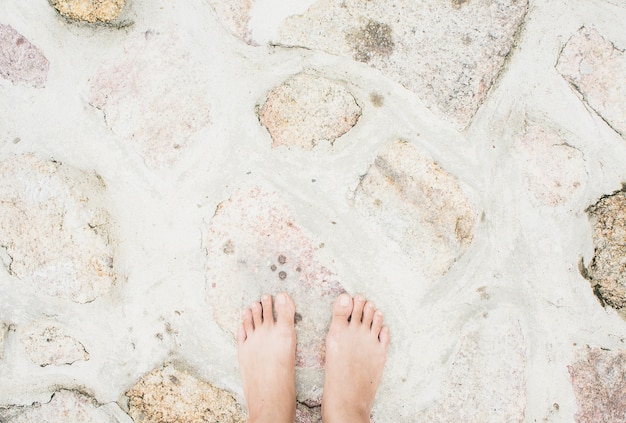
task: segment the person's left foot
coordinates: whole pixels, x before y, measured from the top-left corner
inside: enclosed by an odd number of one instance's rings
[[[272,297],[267,294],[262,295],[261,302],[254,302],[249,309],[243,310],[242,323],[237,334],[238,358],[248,410],[248,422],[253,423],[293,423],[295,416],[295,357],[296,339],[294,323],[295,306],[293,300],[285,293],[278,293],[274,305],[277,317],[274,321],[272,306]]]

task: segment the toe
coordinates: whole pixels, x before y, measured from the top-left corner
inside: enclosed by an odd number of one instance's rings
[[[244,343],[247,338],[246,332],[244,328],[243,323],[239,328],[236,336],[237,344],[240,346]]]
[[[360,325],[362,321],[364,307],[366,301],[364,297],[360,295],[356,295],[354,298],[354,304],[353,308],[350,322],[354,325]]]
[[[274,322],[273,313],[272,303],[272,299],[271,295],[263,294],[261,298],[262,313],[263,319],[264,324],[270,324]]]
[[[378,337],[381,343],[386,349],[389,344],[390,342],[390,335],[389,330],[387,327],[383,327],[380,332]]]
[[[374,314],[374,315],[371,327],[371,331],[377,336],[379,335],[383,326],[383,315],[381,311],[380,310],[376,310]]]
[[[369,329],[371,327],[375,310],[374,304],[369,301],[367,301],[364,308],[362,322],[365,327]]]
[[[331,324],[347,324],[352,313],[353,307],[353,301],[351,297],[346,293],[342,293],[336,300],[333,307],[332,316],[332,320]]]
[[[254,328],[253,319],[252,313],[250,309],[247,309],[243,311],[242,316],[242,327],[244,331],[246,337],[253,332]]]
[[[251,305],[251,310],[254,326],[255,328],[259,328],[261,325],[263,321],[262,314],[262,307],[260,302],[256,302]]]
[[[280,293],[276,295],[275,306],[278,324],[294,325],[295,305],[293,301],[289,295],[285,293]]]

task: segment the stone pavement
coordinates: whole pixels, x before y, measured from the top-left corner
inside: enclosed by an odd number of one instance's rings
[[[297,303],[297,422],[318,422],[324,364],[324,340],[333,299],[341,292],[363,293],[384,311],[392,336],[387,366],[373,412],[372,422],[626,422],[626,58],[626,4],[621,0],[259,0],[0,0],[0,263],[0,422],[244,422],[245,410],[233,336],[242,309],[265,292],[289,291]]]

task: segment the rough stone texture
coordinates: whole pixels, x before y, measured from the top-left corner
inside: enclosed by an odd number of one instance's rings
[[[299,378],[299,391],[311,405],[315,405],[321,394],[320,378],[325,356],[324,345],[325,334],[330,320],[332,304],[337,295],[344,290],[334,274],[318,256],[318,251],[324,245],[314,241],[313,236],[296,223],[288,206],[277,194],[257,187],[247,191],[239,190],[219,205],[215,214],[210,221],[204,238],[207,252],[207,298],[217,323],[234,336],[240,323],[241,310],[265,292],[273,293],[284,291],[291,295],[298,306],[296,329],[297,337],[296,367],[314,372],[311,378]]]
[[[72,19],[84,21],[91,23],[100,22],[109,22],[117,18],[124,8],[125,0],[50,0],[50,2],[60,14]]]
[[[515,149],[520,152],[525,160],[524,167],[529,187],[535,198],[544,204],[552,206],[559,206],[567,201],[584,186],[587,176],[583,155],[579,150],[569,145],[567,137],[558,131],[554,130],[543,124],[527,121],[523,131],[515,139]]]
[[[626,138],[626,56],[623,51],[616,48],[612,43],[601,36],[598,31],[592,28],[583,27],[568,41],[559,58],[557,65],[557,69],[588,105],[592,109],[616,131]]]
[[[527,0],[420,1],[400,0],[371,1],[367,0],[320,0],[304,14],[287,19],[281,29],[278,43],[323,50],[333,54],[350,57],[368,64],[418,94],[428,107],[451,120],[459,127],[465,127],[474,115],[500,71],[514,43],[514,35],[522,23],[527,10]]]
[[[32,362],[42,367],[53,365],[57,366],[67,364],[71,364],[80,360],[85,361],[89,360],[89,355],[82,344],[72,337],[67,335],[58,327],[50,325],[36,325],[27,330],[21,335],[20,339],[26,351],[27,355]]]
[[[356,123],[361,115],[361,109],[350,92],[338,83],[326,79],[305,74],[300,74],[293,77],[274,89],[268,94],[267,99],[259,111],[259,120],[268,130],[273,140],[272,146],[277,147],[281,145],[301,147],[310,150],[320,142],[327,141],[332,144],[336,139],[351,129]]]
[[[626,350],[618,351],[609,351],[604,349],[587,347],[578,351],[578,360],[568,367],[578,408],[575,418],[577,423],[622,423],[626,421]]]
[[[417,266],[421,266],[427,274],[434,276],[443,274],[466,249],[473,239],[472,231],[475,221],[474,211],[466,196],[460,189],[456,178],[447,173],[428,157],[419,152],[413,144],[403,141],[396,141],[380,152],[361,180],[354,193],[355,204],[359,211],[374,220],[385,234],[389,238],[398,243],[402,250],[409,255]]]
[[[298,401],[296,408],[296,414],[295,423],[322,423],[321,411],[321,407],[317,406],[313,407],[309,407],[299,402]]]
[[[7,335],[9,328],[7,327],[9,326],[4,323],[0,322],[0,359],[1,361],[3,357],[4,345],[4,341]]]
[[[82,303],[89,302],[108,292],[116,277],[113,268],[113,253],[110,217],[103,204],[104,183],[97,174],[87,172],[53,161],[45,161],[33,155],[21,155],[0,162],[0,249],[4,250],[5,265],[9,272],[24,283],[32,284],[38,291]]]
[[[464,329],[457,348],[451,360],[448,375],[441,398],[416,421],[435,422],[496,423],[505,422],[523,422],[526,403],[526,384],[525,380],[526,358],[526,345],[520,322],[505,310],[494,310],[484,313]]]
[[[626,251],[624,247],[626,243],[626,186],[620,191],[603,197],[595,204],[586,209],[593,229],[594,255],[587,270],[587,276],[594,288],[594,292],[602,302],[618,310],[626,319]]]
[[[177,369],[171,365],[167,364],[161,368],[156,369],[145,376],[125,394],[129,399],[129,414],[135,423],[244,423],[246,418],[240,407],[231,394],[208,383],[197,379],[186,372]]]
[[[216,14],[224,26],[234,35],[243,41],[251,45],[257,44],[252,39],[251,32],[248,26],[250,18],[250,12],[255,0],[236,0],[232,1],[224,0],[208,0],[208,2],[213,8]]]
[[[4,25],[0,23],[0,76],[10,81],[14,84],[20,83],[39,88],[44,87],[46,81],[49,68],[49,63],[42,51],[30,42],[9,25]]]
[[[120,422],[107,409],[101,408],[93,398],[75,391],[63,390],[56,391],[49,402],[43,404],[35,403],[31,406],[0,406],[0,421],[4,423],[40,423],[44,422],[83,423],[115,423]]]
[[[180,155],[187,145],[191,136],[210,122],[209,104],[205,94],[207,80],[199,64],[194,61],[192,55],[184,50],[177,39],[155,32],[147,31],[127,45],[122,56],[103,66],[92,79],[90,104],[103,111],[106,124],[117,135],[134,146],[150,168],[158,168],[171,165]]]

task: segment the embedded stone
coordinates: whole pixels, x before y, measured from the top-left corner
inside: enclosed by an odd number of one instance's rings
[[[598,31],[592,28],[583,27],[569,40],[560,54],[556,69],[579,95],[583,101],[603,119],[607,124],[622,136],[626,138],[626,56],[623,50],[618,49],[609,41],[600,35]]]
[[[272,146],[277,147],[282,145],[298,147],[309,150],[321,142],[333,142],[352,128],[361,116],[361,109],[350,92],[339,83],[323,78],[305,74],[298,74],[272,90],[258,113],[260,122],[268,129],[273,141]]]
[[[247,190],[239,190],[220,204],[210,221],[204,239],[207,257],[206,273],[207,299],[217,323],[234,337],[240,323],[241,310],[260,298],[263,293],[275,293],[283,291],[290,294],[298,306],[296,321],[297,344],[296,353],[296,369],[301,377],[297,378],[299,398],[313,405],[319,401],[323,384],[323,368],[325,356],[324,341],[331,316],[332,304],[339,293],[345,291],[330,267],[332,265],[320,257],[321,242],[296,222],[289,205],[274,192],[258,187]]]
[[[587,176],[583,154],[568,142],[570,135],[529,120],[521,133],[517,135],[515,142],[515,150],[522,154],[524,161],[524,170],[529,188],[535,198],[544,204],[551,206],[558,206],[568,201],[573,195],[584,187]]]
[[[577,423],[594,423],[598,422],[617,423],[626,421],[626,361],[626,350],[618,351],[611,351],[600,348],[591,348],[587,346],[577,352],[577,361],[568,367],[574,393],[578,409],[574,417]]]
[[[374,222],[387,237],[396,243],[410,258],[417,268],[421,268],[428,276],[436,276],[444,274],[449,268],[464,252],[471,243],[473,238],[472,232],[475,222],[475,212],[467,197],[460,188],[456,178],[444,170],[430,158],[418,151],[413,144],[403,141],[396,141],[380,152],[360,181],[354,193],[354,204],[361,213]]]
[[[321,406],[309,407],[303,403],[298,402],[296,406],[296,412],[295,423],[322,423],[321,410]]]
[[[9,273],[18,278],[22,283],[31,285],[36,291],[82,303],[89,302],[107,293],[116,280],[116,275],[113,269],[113,255],[111,219],[104,205],[105,184],[99,176],[55,161],[43,160],[31,154],[13,157],[0,162],[0,248],[4,251],[5,265]]]
[[[3,355],[4,345],[4,341],[6,338],[9,328],[5,323],[0,323],[0,360],[2,359]]]
[[[23,84],[32,86],[38,88],[43,88],[47,79],[49,67],[49,62],[40,49],[34,45],[9,25],[4,25],[0,23],[0,76],[10,81],[14,84]]]
[[[622,316],[626,319],[626,251],[624,247],[626,243],[626,186],[619,191],[601,198],[593,205],[586,209],[593,231],[594,255],[586,271],[587,277],[590,281],[596,295],[602,303],[611,306],[620,312]]]
[[[91,91],[90,104],[103,112],[104,121],[111,131],[135,148],[150,168],[156,169],[172,165],[187,147],[192,136],[210,123],[209,104],[206,97],[207,77],[199,64],[189,52],[185,51],[179,41],[164,34],[148,31],[128,43],[122,56],[101,67],[91,81]]]
[[[252,38],[251,31],[249,28],[250,12],[255,0],[207,0],[224,26],[234,35],[243,41],[251,45],[256,45]]]
[[[102,406],[92,398],[79,392],[67,390],[59,390],[52,395],[51,400],[47,403],[34,403],[30,406],[20,406],[16,405],[0,406],[0,421],[7,423],[26,423],[59,422],[104,423],[130,423],[130,419],[125,418],[118,406],[113,404]]]
[[[119,16],[123,9],[125,4],[125,0],[50,0],[53,7],[62,15],[71,19],[89,22],[89,23],[102,22],[110,22]]]
[[[434,405],[425,411],[418,421],[483,423],[488,422],[523,422],[526,405],[526,343],[519,320],[511,313],[502,309],[495,309],[479,315],[464,328],[458,346],[453,354],[451,361],[447,364],[448,374],[440,397]]]
[[[29,359],[34,363],[42,367],[50,365],[58,366],[68,364],[68,365],[80,360],[85,361],[89,360],[89,355],[82,344],[72,337],[66,334],[59,327],[47,325],[35,325],[24,332],[20,338]]]
[[[146,375],[125,394],[128,398],[129,414],[135,423],[244,423],[247,419],[241,408],[231,394],[170,365],[166,364],[162,368],[156,369]]]
[[[304,13],[292,16],[285,20],[274,43],[320,50],[366,63],[415,93],[435,112],[462,128],[466,127],[483,101],[502,68],[514,45],[516,33],[522,24],[528,8],[528,0],[503,0],[498,2],[479,0],[461,2],[433,0],[424,1],[392,0],[377,2],[366,0],[319,0]]]

